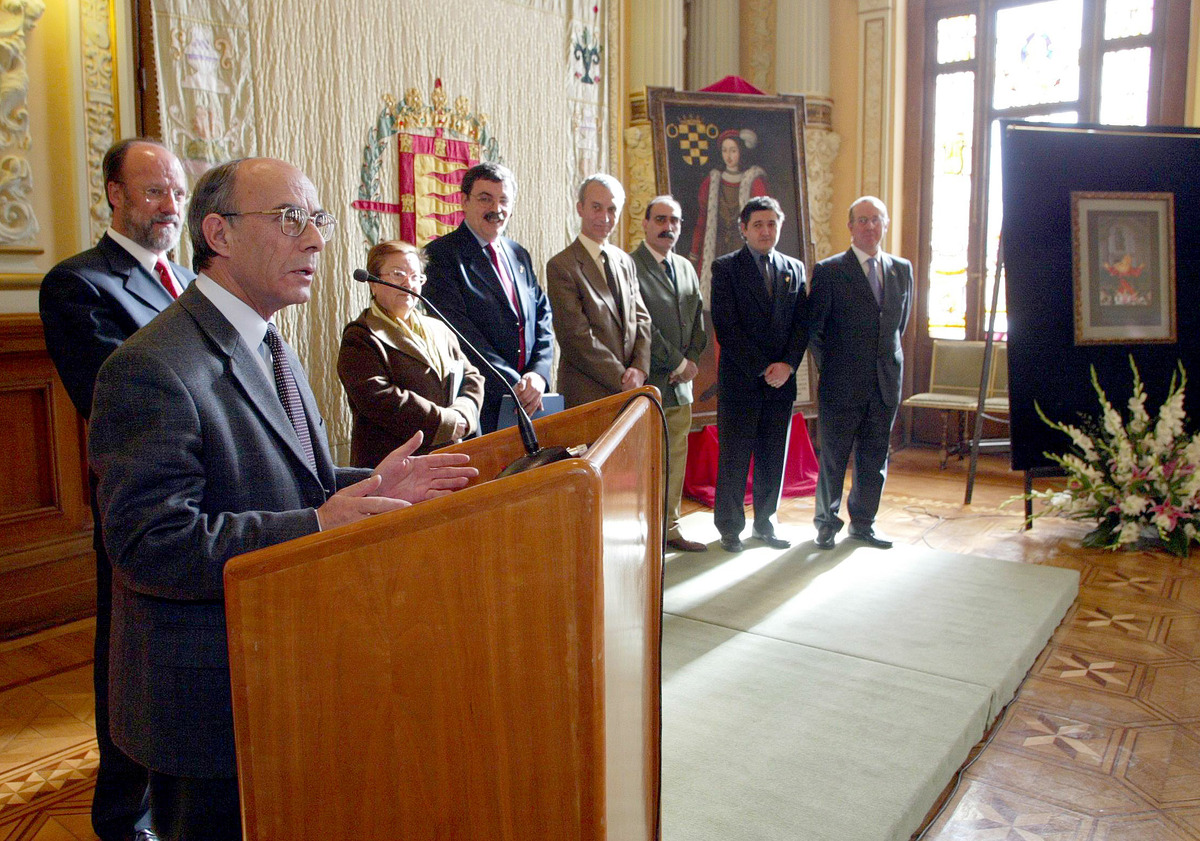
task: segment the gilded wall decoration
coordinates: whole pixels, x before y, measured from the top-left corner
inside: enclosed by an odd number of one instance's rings
[[[740,76],[762,91],[770,91],[775,89],[776,34],[775,30],[776,14],[775,0],[741,0],[739,24],[740,56]]]
[[[117,80],[111,3],[107,0],[81,0],[79,6],[84,104],[84,133],[87,164],[88,226],[89,242],[97,242],[109,224],[110,217],[101,165],[104,153],[121,134],[118,111]]]
[[[887,201],[884,186],[886,166],[885,159],[886,107],[885,70],[887,39],[887,23],[885,19],[877,17],[864,21],[862,35],[862,109],[860,122],[862,134],[860,166],[860,194],[875,195]]]
[[[631,248],[644,238],[642,223],[648,201],[659,193],[656,187],[651,128],[648,120],[643,117],[642,121],[627,128],[624,134],[625,144],[625,157],[627,204],[624,217],[627,234],[626,241]]]
[[[25,59],[28,36],[46,9],[42,0],[5,0],[0,18],[0,244],[30,243],[40,230],[29,196],[33,188],[31,167],[26,155],[30,147],[29,115],[27,109],[29,82]]]

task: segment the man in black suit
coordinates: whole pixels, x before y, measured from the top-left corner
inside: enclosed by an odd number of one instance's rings
[[[548,387],[553,353],[552,310],[545,291],[539,286],[528,251],[504,234],[517,188],[512,172],[500,164],[486,161],[467,170],[461,183],[465,220],[456,230],[428,244],[425,296],[513,386],[523,407],[531,415],[542,407],[542,396]],[[487,378],[479,428],[484,435],[495,430],[502,395],[508,391],[469,348],[464,348]]]
[[[148,768],[154,830],[166,841],[241,841],[223,581],[223,566],[231,557],[406,506],[462,487],[475,472],[463,454],[411,455],[421,443],[421,432],[385,457],[374,471],[336,467],[330,456],[323,422],[299,360],[272,323],[275,312],[308,301],[320,254],[335,225],[305,174],[284,161],[255,157],[210,168],[197,182],[188,217],[195,264],[202,272],[171,308],[112,353],[97,377],[89,443],[104,539],[113,563],[112,732],[115,743]]]
[[[107,199],[112,212],[111,226],[94,247],[60,263],[47,274],[40,288],[40,308],[47,348],[72,401],[85,420],[90,418],[96,375],[102,363],[127,338],[166,308],[195,277],[193,272],[166,259],[166,253],[178,244],[187,184],[178,158],[155,141],[134,138],[119,141],[108,150],[102,162]],[[127,757],[112,742],[109,731],[108,680],[112,570],[102,542],[96,505],[94,477],[90,477],[97,567],[97,606],[94,669],[95,715],[99,762],[92,808],[93,829],[103,841],[153,836],[149,830],[146,769]]]
[[[774,548],[787,548],[791,543],[775,534],[772,519],[778,505],[786,456],[787,438],[796,391],[795,374],[808,343],[804,264],[775,250],[785,215],[776,199],[762,195],[749,199],[740,211],[739,226],[746,245],[738,251],[717,258],[712,265],[712,320],[719,347],[718,382],[718,473],[713,516],[725,551],[742,551],[740,535],[745,525],[744,494],[750,459],[754,457],[753,492],[754,513],[753,536]]]
[[[853,242],[849,251],[824,260],[815,267],[810,305],[810,331],[812,350],[820,375],[818,396],[820,443],[819,471],[814,522],[818,531],[816,541],[819,548],[831,549],[844,521],[838,516],[846,471],[853,448],[853,485],[847,500],[851,537],[878,548],[890,548],[893,542],[873,528],[885,480],[890,436],[901,392],[903,359],[901,340],[909,319],[913,292],[912,264],[882,251],[881,244],[889,223],[886,206],[877,197],[863,196],[851,206],[848,225]]]

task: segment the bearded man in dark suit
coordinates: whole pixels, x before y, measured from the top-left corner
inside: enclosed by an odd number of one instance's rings
[[[853,449],[853,485],[846,502],[850,521],[849,536],[880,549],[890,548],[893,542],[873,528],[886,476],[890,436],[901,394],[903,363],[902,337],[910,317],[913,291],[912,265],[906,260],[886,253],[880,247],[889,223],[886,206],[877,198],[865,195],[851,205],[848,226],[853,241],[850,250],[820,262],[814,270],[810,312],[811,346],[820,376],[818,391],[820,443],[819,470],[814,522],[818,530],[816,544],[823,549],[833,548],[836,535],[844,523],[839,514],[845,475]]]
[[[754,516],[752,536],[773,548],[787,548],[791,542],[775,534],[773,522],[781,491],[792,408],[796,393],[795,374],[807,345],[805,268],[801,262],[776,251],[784,216],[778,201],[769,196],[752,197],[741,209],[738,223],[746,246],[716,259],[712,266],[712,318],[719,349],[718,378],[718,471],[713,518],[725,551],[743,551],[740,535],[745,525],[744,496],[751,455],[755,459],[752,484]]]
[[[411,455],[422,441],[420,432],[385,458],[374,471],[334,467],[323,422],[299,360],[271,322],[276,311],[308,301],[320,253],[336,222],[318,203],[315,188],[301,171],[283,161],[260,158],[226,162],[200,177],[188,214],[198,278],[163,315],[125,342],[104,364],[97,379],[89,445],[89,459],[98,478],[98,499],[104,540],[113,563],[113,615],[111,664],[112,736],[119,747],[148,769],[153,830],[165,841],[241,841],[241,832],[223,590],[223,566],[234,556],[409,505],[463,486],[475,472],[462,454]]]
[[[483,162],[466,171],[462,181],[464,220],[457,229],[427,244],[426,286],[423,293],[491,365],[497,368],[511,386],[528,414],[538,411],[549,382],[553,353],[553,335],[550,303],[544,290],[540,287],[528,252],[517,242],[503,235],[515,201],[516,183],[512,172],[498,163]],[[468,346],[464,350],[484,375],[486,383],[479,430],[484,434],[495,431],[501,399],[508,390]]]
[[[99,367],[117,347],[166,308],[195,277],[193,272],[166,259],[179,240],[186,197],[186,182],[180,161],[168,150],[153,140],[133,138],[119,141],[106,152],[102,164],[107,199],[112,213],[111,225],[96,246],[58,264],[45,276],[40,289],[39,306],[49,353],[74,405],[86,421],[91,415],[93,391]],[[92,809],[93,829],[102,841],[124,841],[131,838],[150,839],[146,770],[115,747],[109,733],[108,673],[112,570],[103,546],[96,506],[94,477],[90,477],[97,573],[97,604],[94,666],[95,722],[99,759]]]

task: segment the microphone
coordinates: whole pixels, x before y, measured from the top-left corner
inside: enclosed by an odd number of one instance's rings
[[[560,446],[544,448],[540,447],[532,422],[517,396],[512,384],[505,377],[440,311],[429,299],[419,293],[402,286],[381,279],[362,269],[355,269],[352,276],[357,282],[386,286],[406,293],[422,301],[457,337],[506,388],[514,400],[517,423],[526,455],[513,462],[498,474],[497,479],[574,456],[570,449]]]

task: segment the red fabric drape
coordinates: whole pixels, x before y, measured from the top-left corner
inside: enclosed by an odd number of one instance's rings
[[[718,438],[716,425],[711,425],[689,435],[687,463],[682,494],[710,507],[714,505],[718,458]],[[807,424],[802,414],[795,414],[792,420],[783,484],[782,497],[810,496],[815,493],[818,470],[818,462],[807,431]],[[748,473],[745,503],[752,503],[751,484],[753,459]]]

